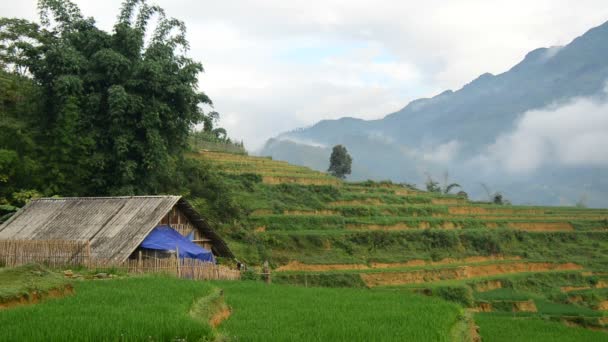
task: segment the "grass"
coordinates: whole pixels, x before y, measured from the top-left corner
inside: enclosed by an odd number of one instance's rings
[[[38,265],[27,265],[16,268],[0,268],[0,303],[6,302],[24,296],[28,296],[31,292],[35,291],[44,293],[52,289],[63,287],[67,282],[64,277],[55,273],[51,272],[44,268]]]
[[[233,312],[230,318],[219,327],[222,334],[239,341],[411,341],[450,341],[450,330],[461,318],[461,309],[456,305],[439,300],[408,293],[381,290],[310,288],[276,285],[268,285],[252,282],[222,282],[215,285],[224,289],[227,303],[231,306]]]
[[[482,300],[512,301],[524,301],[536,297],[534,294],[523,292],[518,291],[511,288],[501,288],[493,290],[479,293],[475,293],[475,299]]]
[[[240,258],[244,260],[259,258],[267,258],[273,265],[280,265],[293,260],[313,264],[388,262],[402,262],[417,259],[437,261],[447,257],[458,259],[477,255],[484,256],[498,254],[521,257],[527,260],[561,262],[575,262],[592,269],[605,270],[608,266],[606,258],[608,254],[608,232],[542,232],[534,233],[502,229],[490,230],[428,230],[406,231],[357,231],[335,230],[301,231],[294,228],[289,232],[268,232],[255,235],[249,246],[245,245]]]
[[[0,311],[0,341],[139,341],[145,340],[156,341],[206,341],[215,337],[211,327],[203,322],[202,318],[192,317],[189,313],[197,299],[213,294],[213,287],[208,283],[164,277],[137,277],[137,278],[85,281],[75,281],[74,286],[75,294],[61,299],[50,299],[35,305],[18,307],[8,310]]]
[[[554,316],[581,316],[585,317],[602,316],[602,313],[582,306],[562,303],[557,303],[547,300],[540,299],[536,299],[535,302],[539,314]]]
[[[608,341],[608,335],[604,332],[596,331],[575,327],[568,327],[560,323],[548,321],[533,317],[527,318],[520,317],[516,318],[509,317],[502,315],[482,313],[475,315],[475,322],[480,328],[480,335],[484,341],[500,342],[525,341],[542,341],[563,342]]]
[[[570,316],[593,317],[601,317],[602,313],[583,306],[564,303],[559,303],[546,299],[540,294],[522,292],[507,288],[506,288],[476,294],[474,298],[481,300],[493,302],[494,301],[505,301],[509,302],[514,301],[523,301],[533,299],[539,315],[558,316]],[[510,305],[507,306],[507,311],[511,311]]]
[[[570,207],[518,206],[470,202],[463,198],[419,191],[389,182],[372,182],[344,183],[322,186],[309,186],[298,184],[263,184],[261,176],[277,176],[275,182],[282,182],[281,176],[308,178],[323,177],[321,173],[269,159],[215,155],[216,163],[228,173],[251,172],[247,175],[225,175],[227,181],[232,183],[238,202],[245,206],[247,214],[239,223],[225,228],[224,235],[241,260],[256,265],[267,259],[274,268],[296,260],[305,264],[352,264],[389,263],[423,260],[437,261],[445,258],[462,259],[471,256],[485,256],[501,254],[507,257],[518,256],[524,262],[576,263],[584,267],[586,272],[605,272],[608,266],[608,209],[585,209]],[[533,299],[537,304],[540,313],[517,313],[517,316],[556,317],[567,315],[597,320],[597,313],[591,312],[607,296],[594,286],[601,276],[569,272],[556,271],[544,273],[524,273],[458,281],[443,280],[431,283],[402,286],[401,290],[417,290],[467,306],[476,300],[505,301]],[[397,271],[401,269],[316,272],[284,272],[275,274],[275,281],[329,287],[363,287],[359,273]],[[483,293],[471,293],[475,281],[483,279],[501,279],[505,288]],[[559,286],[588,286],[593,289],[573,300],[570,293],[562,293]],[[258,177],[256,183],[244,182],[254,174]],[[528,231],[531,229],[542,229],[558,231]],[[460,262],[449,267],[465,264]]]

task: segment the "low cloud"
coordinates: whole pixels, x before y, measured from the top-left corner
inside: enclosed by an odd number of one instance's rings
[[[426,161],[438,163],[446,164],[453,160],[457,157],[461,147],[461,142],[454,140],[448,142],[437,146],[433,148],[422,153],[422,159]]]
[[[291,142],[297,144],[315,147],[322,148],[328,148],[330,147],[325,144],[323,144],[312,140],[295,138],[290,136],[282,135],[283,136],[279,136],[276,140],[281,141]]]
[[[564,105],[526,112],[518,121],[514,130],[497,138],[496,142],[487,148],[487,152],[476,161],[485,164],[485,168],[494,168],[498,167],[511,173],[518,173],[525,174],[536,170],[541,167],[548,166],[582,167],[587,166],[608,166],[608,153],[605,149],[608,145],[608,102],[587,98],[577,98]]]

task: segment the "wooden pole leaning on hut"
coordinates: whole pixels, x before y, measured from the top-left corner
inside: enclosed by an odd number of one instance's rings
[[[177,273],[177,277],[180,278],[181,278],[180,261],[179,253],[179,249],[177,245],[176,246],[176,257]]]
[[[142,258],[142,251],[143,250],[139,249],[138,254],[138,259],[137,268],[138,268],[137,272],[143,272],[142,269],[143,269]]]

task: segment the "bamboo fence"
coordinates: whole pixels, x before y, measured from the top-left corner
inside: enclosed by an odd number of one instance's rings
[[[112,269],[132,273],[164,273],[174,275],[178,277],[199,280],[238,280],[241,276],[240,271],[225,266],[193,259],[177,258],[176,254],[161,258],[148,255],[143,257],[141,251],[136,258],[132,258],[122,261],[106,260],[92,257],[89,241],[43,240],[38,241],[8,240],[0,240],[0,266],[13,267],[30,263],[37,263],[46,265],[52,268],[79,266],[100,272]]]
[[[38,263],[53,267],[79,265],[85,265],[90,262],[90,244],[86,241],[46,240],[0,240],[0,264],[8,267],[12,267],[30,263]]]

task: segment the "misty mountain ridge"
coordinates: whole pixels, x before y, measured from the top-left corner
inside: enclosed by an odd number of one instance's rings
[[[502,192],[515,203],[572,204],[581,200],[592,206],[608,206],[608,152],[602,151],[602,146],[608,146],[608,106],[606,102],[606,83],[608,76],[608,22],[590,30],[567,45],[533,50],[519,63],[501,75],[483,74],[457,91],[448,90],[434,97],[414,100],[402,109],[377,120],[349,118],[321,121],[313,126],[284,133],[266,143],[260,154],[321,170],[327,169],[330,148],[336,144],[344,144],[354,158],[352,180],[385,179],[422,185],[428,172],[440,181],[448,171],[451,180],[460,183],[472,197],[484,200],[486,196],[480,184],[485,183],[494,191]]]

